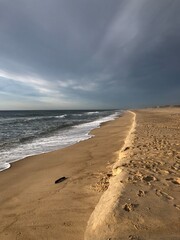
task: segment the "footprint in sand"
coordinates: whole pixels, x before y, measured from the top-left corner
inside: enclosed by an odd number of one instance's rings
[[[144,177],[143,176],[143,180],[147,182],[156,181],[157,180],[154,176],[148,175]]]
[[[128,239],[131,240],[143,240],[138,236],[134,235],[130,235]]]
[[[140,205],[138,204],[126,203],[122,206],[125,211],[129,212],[134,211],[134,209],[138,207]]]
[[[72,226],[72,222],[70,221],[66,221],[68,222],[63,222],[63,225],[67,227],[68,227]]]
[[[138,172],[135,173],[133,172],[128,173],[131,175],[128,177],[128,182],[136,183],[140,181],[142,181],[143,177],[142,173]]]
[[[142,190],[139,190],[137,194],[140,198],[141,197],[145,196],[147,192]]]
[[[170,181],[175,184],[180,185],[180,178],[178,177],[174,177],[176,178],[169,178],[165,180]]]
[[[180,210],[180,205],[174,204],[174,207],[179,210]]]
[[[169,173],[169,171],[167,170],[159,170],[159,173],[162,175],[168,175]]]
[[[157,189],[156,190],[156,195],[160,197],[163,197],[169,200],[174,200],[174,198],[165,192],[161,191]]]

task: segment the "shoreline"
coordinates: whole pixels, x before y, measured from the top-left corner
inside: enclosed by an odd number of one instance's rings
[[[102,121],[95,127],[87,132],[84,136],[82,140],[76,141],[75,142],[70,144],[63,147],[54,147],[54,149],[45,151],[46,152],[37,153],[30,155],[25,156],[19,159],[11,161],[12,162],[6,162],[4,163],[5,167],[6,168],[2,169],[0,167],[0,174],[3,171],[7,170],[12,167],[13,163],[24,160],[30,157],[38,156],[39,155],[56,151],[66,148],[87,140],[94,137],[94,136],[91,132],[99,128],[105,124],[114,120],[115,120],[123,115],[124,110],[119,111],[121,112],[117,112],[108,116],[99,119]],[[105,118],[110,118],[109,120],[103,121],[102,120]],[[97,121],[96,119],[95,121],[89,122],[87,123],[92,123]],[[79,125],[74,125],[77,126]],[[87,135],[88,137],[85,136]]]
[[[126,111],[123,116],[109,122],[103,123],[100,128],[95,129],[90,132],[96,136],[89,139],[60,150],[38,155],[19,161],[13,163],[13,167],[9,168],[8,171],[2,171],[0,175],[1,184],[0,189],[1,196],[0,201],[0,219],[3,224],[0,227],[0,236],[3,240],[22,239],[44,239],[45,235],[49,239],[63,239],[83,240],[87,222],[100,197],[108,186],[108,181],[104,183],[104,176],[108,176],[112,165],[115,161],[120,148],[124,143],[131,121],[131,115]],[[68,179],[59,184],[55,184],[56,179],[64,176]]]
[[[127,239],[134,240],[178,240],[180,236],[179,227],[180,195],[179,191],[180,181],[179,172],[180,168],[179,126],[180,122],[180,109],[176,108],[150,109],[133,110],[133,113],[127,111],[118,119],[102,124],[100,128],[95,129],[90,133],[96,136],[63,149],[52,152],[30,157],[25,161],[17,161],[9,171],[3,171],[0,175],[0,237],[4,240],[23,240],[56,239],[71,240],[103,240],[107,239],[116,240],[123,240]],[[64,181],[57,184],[54,182],[61,177]]]

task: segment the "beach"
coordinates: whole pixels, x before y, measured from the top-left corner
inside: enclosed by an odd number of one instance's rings
[[[72,0],[32,1],[14,0],[16,1],[4,0],[0,2],[0,209],[0,240],[180,240],[180,65],[180,0],[100,0],[96,1]]]
[[[180,147],[179,143],[180,135],[180,108],[169,107],[127,111],[119,118],[101,125],[101,127],[92,131],[94,137],[60,150],[38,155],[13,163],[11,168],[0,173],[0,239],[6,240],[21,239],[31,239],[94,240],[148,240],[153,239],[162,240],[178,240],[180,236],[179,214],[180,210],[180,193],[179,189],[180,183]],[[55,184],[55,180],[64,177],[62,182]]]
[[[126,239],[137,240],[166,240],[176,240],[180,239],[180,193],[179,189],[180,185],[180,145],[179,141],[180,137],[180,108],[153,108],[155,109],[134,110],[136,123],[135,128],[127,140],[127,145],[119,152],[119,158],[112,168],[114,175],[111,179],[108,190],[102,195],[100,200],[90,218],[87,227],[85,237],[86,240],[103,240],[107,239],[116,240],[122,240]]]
[[[88,220],[98,201],[103,192],[108,188],[108,179],[103,177],[109,178],[111,171],[112,165],[116,161],[119,150],[122,146],[132,123],[132,114],[127,112],[121,117],[115,120],[103,124],[100,128],[96,129],[91,132],[95,137],[60,150],[35,156],[13,163],[11,168],[0,173],[0,239],[6,240],[21,239],[62,239],[64,240],[75,239],[79,240],[84,239],[84,234]],[[56,180],[63,176],[68,179],[58,184],[54,184]]]

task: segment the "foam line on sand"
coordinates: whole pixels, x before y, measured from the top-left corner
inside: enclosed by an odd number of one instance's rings
[[[112,171],[112,176],[110,179],[108,188],[101,197],[99,201],[89,219],[86,230],[84,239],[87,240],[94,240],[98,239],[99,240],[103,240],[107,233],[108,233],[113,230],[108,228],[108,226],[112,225],[112,223],[116,221],[115,214],[115,210],[118,205],[119,199],[124,186],[123,185],[121,181],[125,178],[126,178],[126,174],[122,169],[121,165],[126,159],[127,153],[128,155],[128,150],[132,144],[136,125],[136,115],[133,111],[128,111],[132,116],[132,124],[130,129],[128,133],[123,146],[120,151],[119,151],[117,160],[113,166]]]

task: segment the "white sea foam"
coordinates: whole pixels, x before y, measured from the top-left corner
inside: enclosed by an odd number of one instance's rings
[[[0,120],[0,124],[2,121],[2,123],[4,122],[9,123],[7,122],[22,121],[27,121],[38,120],[45,119],[60,118],[64,118],[68,115],[66,114],[62,114],[64,115],[59,115],[55,116],[51,115],[53,116],[45,116],[47,115],[43,116],[27,117],[22,117],[6,118],[1,118]]]
[[[79,117],[83,115],[84,115],[84,113],[80,113],[76,114],[78,113],[73,113],[73,116],[78,116]]]
[[[6,170],[6,169],[10,168],[10,163],[2,162],[0,164],[0,171]]]
[[[66,114],[62,114],[64,115],[56,116],[54,117],[56,118],[64,118],[68,115]]]
[[[85,113],[88,115],[92,115],[100,113],[97,111],[93,112],[89,112]]]
[[[119,116],[121,112],[120,111],[113,114],[88,123],[85,123],[77,125],[65,130],[61,130],[53,135],[49,137],[42,137],[38,139],[32,141],[32,142],[24,144],[21,144],[14,148],[6,150],[1,151],[0,162],[0,171],[2,171],[9,168],[11,162],[14,162],[24,158],[28,156],[30,156],[59,149],[69,146],[81,141],[88,139],[92,137],[93,136],[89,134],[91,130],[92,130],[99,127],[101,123],[113,120],[114,119]],[[59,116],[60,117],[64,118],[66,114]]]

